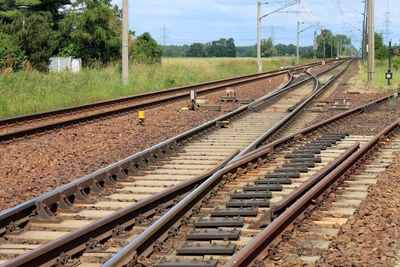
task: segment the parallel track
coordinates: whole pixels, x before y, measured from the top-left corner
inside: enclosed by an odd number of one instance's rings
[[[361,203],[360,199],[364,198],[369,186],[379,172],[384,170],[393,153],[393,147],[396,147],[398,152],[400,139],[399,119],[375,136],[368,140],[368,142],[355,151],[342,156],[341,163],[333,170],[324,174],[320,173],[313,178],[316,178],[315,182],[307,187],[297,189],[283,201],[272,208],[272,212],[277,212],[278,217],[263,230],[241,250],[224,265],[227,266],[246,266],[254,264],[258,266],[263,266],[267,257],[272,257],[277,253],[279,243],[290,239],[292,229],[301,227],[302,223],[311,217],[314,211],[318,211],[322,205],[334,195],[338,194],[340,196],[336,202],[340,205],[325,211],[328,216],[325,220],[329,219],[329,214],[336,214],[347,215],[355,213],[354,203]],[[333,234],[328,232],[329,225],[338,224],[344,224],[343,219],[331,217],[331,222],[318,219],[314,219],[314,224],[324,226],[327,228],[316,228],[308,229],[308,231],[319,231],[320,234]],[[318,244],[318,240],[303,241]],[[391,150],[386,152],[385,148]],[[320,242],[319,245],[324,244]]]
[[[248,143],[267,129],[271,122],[263,123],[262,115],[269,118],[274,113],[278,120],[285,116],[285,111],[280,115],[276,113],[276,109],[267,107],[258,113],[243,113],[243,109],[250,110],[249,105],[233,114],[228,114],[229,118],[240,115],[232,124],[232,128],[222,129],[208,128],[213,131],[204,136],[204,128],[202,132],[202,140],[209,140],[199,142],[194,137],[196,131],[185,136],[185,143],[190,136],[195,141],[189,143],[177,154],[170,158],[173,148],[177,146],[177,139],[173,140],[173,144],[163,144],[155,148],[158,153],[147,151],[134,159],[119,163],[105,170],[100,171],[90,177],[86,177],[80,181],[49,193],[44,196],[21,205],[7,212],[0,214],[1,222],[6,232],[6,238],[12,240],[16,243],[26,243],[35,236],[39,237],[30,246],[18,245],[4,245],[2,249],[15,255],[37,248],[41,244],[62,236],[67,234],[69,239],[76,233],[69,234],[67,232],[79,229],[86,225],[83,229],[89,229],[93,221],[110,214],[116,215],[115,210],[130,206],[136,210],[136,217],[130,217],[129,221],[136,220],[138,224],[146,225],[146,217],[155,212],[162,213],[165,208],[175,203],[174,198],[179,195],[184,196],[194,187],[221,167],[233,157],[229,157],[235,149],[245,147]],[[283,88],[269,97],[281,98],[281,94],[288,94],[293,100],[290,106],[295,105],[308,94],[316,91],[316,87],[307,89],[302,93],[287,93]],[[27,214],[35,210],[37,223],[31,218],[24,233],[20,233],[16,225],[24,226],[28,219]],[[155,167],[154,162],[163,162],[166,155],[171,160],[163,169]],[[144,199],[168,186],[175,193],[167,192],[157,194],[148,199]],[[114,221],[107,226],[112,227],[105,231],[108,235],[112,231],[118,231],[116,222]],[[198,172],[197,178],[185,182],[177,186],[179,182],[188,179]],[[159,182],[152,182],[152,188],[147,186],[149,181],[153,181],[161,176],[166,178],[159,179]],[[113,216],[110,216],[93,224],[106,223]],[[254,125],[252,136],[244,131]],[[91,199],[96,195],[100,202],[91,203]],[[113,194],[108,195],[105,188],[110,188]],[[214,152],[209,152],[209,146],[214,146]],[[129,224],[126,219],[118,225]],[[47,229],[51,230],[51,235],[42,231]],[[205,170],[211,168],[211,171],[201,174]],[[238,136],[242,143],[236,143]],[[200,165],[196,164],[199,160],[204,162]],[[225,133],[234,131],[235,135]],[[256,103],[261,103],[267,99],[263,99]],[[75,208],[84,208],[80,212]],[[65,230],[56,233],[55,230]],[[57,210],[56,215],[51,211]],[[289,86],[288,90],[296,86]],[[60,216],[64,220],[60,223]],[[231,138],[233,143],[226,139]],[[118,179],[119,185],[114,182]],[[81,219],[76,222],[72,219]],[[58,253],[56,249],[52,254]],[[134,178],[133,182],[128,178]],[[121,184],[125,188],[119,188]],[[131,205],[138,201],[137,205]],[[132,200],[132,193],[135,194]],[[220,142],[222,137],[224,142]],[[70,202],[75,202],[72,206]],[[253,116],[262,116],[258,118]],[[222,163],[216,166],[218,162]]]
[[[205,94],[220,90],[230,86],[236,86],[251,82],[257,81],[287,74],[291,77],[290,72],[312,67],[318,66],[319,62],[300,66],[294,68],[247,75],[210,82],[175,88],[121,98],[89,104],[45,112],[15,117],[0,120],[0,142],[5,142],[24,137],[72,125],[116,115],[131,111],[185,98],[187,98],[191,89],[196,89],[199,95]]]
[[[122,250],[117,248],[118,253],[102,266],[121,266],[134,263],[146,266],[215,266],[223,264],[227,266],[263,266],[264,259],[275,254],[280,240],[287,240],[293,228],[301,225],[302,218],[311,216],[312,211],[340,187],[350,175],[363,165],[366,155],[371,156],[377,144],[388,142],[384,139],[399,129],[399,120],[373,138],[366,136],[357,136],[334,132],[334,125],[339,119],[351,115],[351,111],[291,135],[264,147],[218,171],[150,226]],[[97,254],[83,253],[82,262],[94,261],[96,257],[106,256],[100,252]],[[111,238],[106,244],[116,247]],[[137,233],[134,225],[130,233]]]

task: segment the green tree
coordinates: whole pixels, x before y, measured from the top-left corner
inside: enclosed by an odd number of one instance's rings
[[[54,29],[58,29],[59,25],[59,23],[64,17],[65,13],[60,10],[66,5],[70,5],[72,1],[68,0],[42,0],[37,2],[41,2],[35,5],[30,8],[33,12],[41,11],[50,12],[52,16]],[[30,0],[32,1],[36,1],[38,0]]]
[[[37,68],[44,70],[46,69],[49,59],[53,54],[57,48],[58,44],[58,41],[55,36],[56,34],[52,29],[52,20],[51,16],[49,12],[40,12],[36,13],[32,13],[26,20],[24,30],[17,33],[15,37],[17,42],[25,52],[27,56],[29,61]]]
[[[79,57],[86,63],[91,61],[96,58],[101,60],[102,62],[106,62],[120,58],[120,51],[121,41],[112,25],[115,17],[120,17],[120,12],[117,7],[111,5],[111,0],[78,0],[72,3],[72,6],[67,15],[62,19],[60,23],[62,43],[61,44],[60,55]]]
[[[11,20],[22,16],[22,12],[18,8],[18,6],[28,6],[26,13],[35,12],[50,12],[52,16],[53,22],[56,29],[58,27],[58,23],[63,16],[63,12],[60,12],[64,5],[68,5],[72,2],[69,0],[0,0],[0,15],[2,19],[10,21]]]
[[[236,48],[234,43],[234,39],[233,38],[229,38],[226,42],[226,46],[224,50],[225,51],[224,54],[225,57],[236,57]]]
[[[388,57],[388,47],[384,45],[383,38],[382,34],[376,33],[375,31],[375,58],[380,60],[387,59]]]
[[[252,57],[254,53],[254,46],[237,46],[236,48],[237,52],[237,56],[242,57]]]
[[[188,56],[191,57],[205,57],[205,53],[204,46],[202,43],[193,43],[190,47],[188,52]]]
[[[22,18],[16,18],[10,23],[1,25],[1,29],[12,37],[15,45],[19,46],[33,66],[41,70],[45,70],[49,59],[57,49],[58,43],[55,31],[53,31],[52,15],[48,12],[30,12],[25,17],[25,24],[23,28],[22,23]]]
[[[26,6],[30,8],[41,3],[39,0],[0,0],[0,16],[2,21],[5,21],[9,23],[14,19],[18,18],[22,16],[22,12],[18,9],[18,6]]]
[[[261,57],[271,57],[276,56],[278,55],[277,51],[273,45],[271,36],[270,38],[261,40]],[[255,53],[253,56],[256,56],[257,51],[255,48]],[[255,47],[257,46],[256,44]]]
[[[210,42],[212,43],[207,43],[205,46],[206,56],[211,57],[236,57],[236,49],[233,38],[225,39],[226,38],[221,38],[221,39]]]
[[[0,0],[0,30],[11,36],[14,44],[21,48],[26,55],[27,59],[36,67],[42,69],[46,69],[44,65],[47,63],[50,56],[57,52],[60,34],[57,32],[59,19],[63,16],[61,10],[63,6],[70,3],[70,0]],[[22,5],[27,6],[27,10],[22,12],[17,8]],[[23,19],[25,22],[23,25]]]
[[[23,52],[18,45],[15,45],[12,40],[11,36],[8,35],[2,32],[0,32],[0,70],[8,67],[14,69],[14,70],[19,68],[23,62],[25,57]]]
[[[336,46],[333,34],[332,33],[330,30],[327,30],[327,33],[325,37],[325,46],[326,58],[331,58],[335,56],[336,54]],[[318,44],[317,56],[322,58],[323,56],[324,42],[324,38],[322,34],[322,33],[317,36],[317,46]],[[333,54],[331,53],[333,50]]]
[[[278,44],[274,46],[277,51],[277,55],[280,56],[287,56],[289,55],[287,45],[283,44]]]
[[[150,35],[147,31],[140,36],[136,38],[133,51],[132,56],[135,61],[139,63],[147,63],[145,64],[159,63],[161,62],[161,58],[163,53],[162,46],[157,43]]]
[[[297,47],[292,44],[287,45],[283,44],[278,44],[274,46],[277,51],[277,55],[280,56],[295,56],[297,52],[296,53]]]
[[[168,45],[163,47],[163,56],[170,57],[185,57],[189,56],[189,52],[190,46],[186,45],[181,46],[177,45]]]

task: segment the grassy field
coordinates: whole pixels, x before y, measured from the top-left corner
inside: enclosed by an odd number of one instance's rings
[[[0,72],[0,118],[8,117],[44,111],[88,103],[124,96],[159,90],[167,88],[214,80],[257,72],[256,59],[252,58],[164,58],[160,65],[135,65],[130,67],[130,80],[128,86],[122,85],[120,79],[120,65],[111,65],[105,67],[88,69],[84,68],[82,72],[77,74],[68,72],[58,73],[41,73],[36,71]],[[292,58],[263,59],[263,70],[265,71],[277,69],[292,62]]]

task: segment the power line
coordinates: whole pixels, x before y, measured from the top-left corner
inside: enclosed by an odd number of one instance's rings
[[[168,37],[167,35],[168,29],[166,27],[165,22],[164,25],[162,29],[163,37],[162,36],[163,41],[163,45],[165,48],[167,41]]]
[[[263,28],[271,31],[271,36],[272,44],[274,44],[275,38],[275,30],[286,30],[286,28],[282,26],[270,25],[271,26],[261,27]]]
[[[386,19],[385,20],[385,25],[386,29],[384,33],[385,37],[386,35],[386,40],[389,41],[391,40],[391,34],[390,27],[391,23],[390,16],[391,13],[389,11],[389,0],[387,0],[387,8],[385,14]]]

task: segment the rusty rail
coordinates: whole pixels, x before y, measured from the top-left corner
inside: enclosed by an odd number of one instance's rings
[[[154,92],[147,93],[124,97],[103,101],[71,107],[49,111],[25,115],[8,118],[0,120],[0,126],[9,124],[13,124],[45,117],[63,114],[73,112],[80,110],[95,108],[100,106],[109,105],[130,101],[137,99],[143,98],[147,98],[152,97],[179,90],[186,90],[194,89],[197,87],[211,85],[217,85],[218,83],[225,82],[234,81],[239,79],[255,77],[263,76],[276,73],[283,72],[282,74],[292,69],[295,70],[303,68],[308,68],[316,66],[321,65],[321,62],[317,62],[294,67],[295,68],[288,68],[266,72],[260,73],[256,73],[223,79],[214,81],[206,82],[190,85],[179,87],[170,88]],[[336,61],[337,60],[332,60],[328,63]]]
[[[272,152],[276,147],[280,146],[284,147],[302,136],[330,123],[343,117],[347,116],[352,113],[348,111],[334,117],[335,119],[328,119],[315,125],[309,127],[284,138],[282,138],[268,145],[261,147],[257,150],[243,156],[241,158],[232,160],[226,167],[220,170],[212,176],[194,191],[184,199],[166,214],[155,224],[150,227],[102,266],[121,266],[130,262],[136,256],[143,252],[150,247],[152,240],[156,240],[170,226],[196,202],[196,200],[207,194],[215,184],[221,181],[223,175],[227,173],[233,173],[239,169],[246,170],[249,163],[256,164],[259,158],[266,158],[268,154]],[[379,103],[390,98],[390,96],[377,100],[352,110],[353,113],[363,109],[364,107]],[[355,146],[346,151],[345,155],[334,164],[336,166],[352,153],[359,146],[355,145]],[[321,172],[327,173],[325,168]],[[334,167],[331,165],[330,171]]]
[[[251,104],[248,104],[197,127],[167,140],[124,159],[74,181],[66,185],[60,187],[43,195],[21,204],[15,207],[0,213],[0,234],[10,223],[18,221],[29,216],[34,212],[46,217],[46,220],[55,221],[59,220],[52,211],[48,208],[55,203],[61,203],[65,204],[65,208],[72,208],[66,200],[72,196],[86,201],[88,197],[84,191],[88,189],[100,192],[103,192],[103,185],[114,186],[117,180],[124,180],[128,179],[128,174],[140,174],[139,168],[147,168],[149,164],[157,162],[158,159],[162,159],[180,149],[180,144],[200,134],[205,133],[215,127],[218,121],[234,118],[237,115],[251,110]],[[270,93],[261,99],[263,102],[284,93],[289,90],[307,81],[303,80],[292,85],[282,88]]]
[[[287,136],[279,139],[268,144],[261,146],[255,150],[248,153],[242,156],[235,157],[238,159],[241,159],[245,157],[250,157],[254,154],[256,154],[263,150],[268,149],[273,150],[275,147],[280,145],[284,141],[289,143],[295,139],[308,134],[314,131],[320,127],[335,122],[339,120],[355,114],[360,113],[366,112],[379,104],[380,104],[391,99],[398,99],[400,94],[396,93],[395,94],[386,96],[352,109],[336,115],[332,117],[320,122],[303,129],[297,132]]]
[[[72,243],[71,239],[78,238],[80,237],[74,232],[71,237],[69,234],[65,239],[60,239],[50,243],[37,251],[36,250],[31,253],[24,255],[23,259],[29,262],[33,262],[35,257],[40,258],[44,255],[49,258],[50,252],[53,257],[60,255],[49,251],[52,246],[63,246],[63,251],[68,251],[69,246],[72,246],[73,241]],[[109,168],[103,169],[95,173],[95,176],[90,178],[92,182],[97,181],[102,177],[106,178],[115,175],[114,171],[118,171],[115,173],[118,175],[125,173],[125,169],[128,172],[137,171],[137,167],[130,163],[122,162],[114,164]],[[41,203],[47,204],[46,203],[58,202],[61,196],[65,197],[67,195],[62,192],[64,191],[56,190],[42,196],[46,198],[44,199],[37,198],[33,201],[29,202],[31,209],[36,206],[40,207],[42,205],[36,201],[45,200]],[[166,154],[161,145],[151,149],[146,150],[142,153],[139,153],[143,156],[141,159],[142,163],[139,162],[140,164],[148,162],[151,163],[152,158],[156,157],[157,158],[159,157],[157,153],[161,153]],[[16,221],[22,216],[18,209],[23,210],[23,207],[20,205],[13,210],[0,214],[0,217],[6,215],[7,213],[11,216],[8,217],[9,220]],[[95,223],[90,226],[93,230],[95,234],[92,237],[99,233],[98,237],[103,238],[103,235],[100,235],[99,232],[104,230],[100,230],[106,222],[108,222],[109,218],[107,218],[98,222],[99,224]],[[125,213],[129,211],[126,210],[122,210],[116,213],[115,217],[113,217],[116,221],[120,219],[119,217],[124,216]],[[78,246],[77,248],[69,250],[71,253],[75,253],[77,251],[82,250],[82,246]],[[66,186],[61,188],[64,189],[73,190],[77,188],[75,183],[75,187],[69,188]],[[256,156],[252,159],[246,159],[244,165],[253,160],[257,158]],[[188,132],[191,134],[196,134],[196,129]],[[82,235],[86,231],[93,231],[86,228],[81,233]],[[174,141],[174,145],[177,145],[177,140],[182,140],[178,138]],[[213,126],[218,119],[212,123],[207,126]],[[178,136],[183,139],[185,134]],[[124,166],[118,166],[118,164],[127,164]],[[75,194],[75,191],[69,193]],[[28,209],[24,211],[27,213]],[[4,226],[8,224],[3,223]],[[61,251],[56,249],[57,252]],[[78,182],[84,182],[82,180]],[[163,145],[166,146],[165,142]],[[116,226],[115,222],[113,225]],[[88,234],[84,236],[89,236]],[[83,239],[86,241],[88,239]],[[70,191],[66,191],[67,193]],[[24,263],[20,263],[23,265]],[[35,259],[36,260],[40,259]]]
[[[217,185],[222,181],[223,175],[236,172],[239,168],[246,169],[249,162],[254,161],[253,163],[257,162],[258,156],[255,155],[249,159],[243,160],[236,160],[228,166],[216,172],[206,180],[171,209],[142,233],[104,264],[103,267],[124,266],[132,261],[134,255],[139,255],[147,250],[153,243],[156,240],[164,233],[200,200],[205,196]],[[270,153],[267,150],[266,153]]]
[[[102,229],[103,225],[107,224],[115,226],[115,222],[111,223],[111,218],[106,218],[102,220],[92,224],[86,228],[70,234],[61,239],[52,242],[28,254],[19,257],[17,262],[13,262],[13,266],[27,266],[30,264],[24,265],[25,263],[34,262],[36,256],[39,260],[43,255],[53,255],[54,258],[60,255],[55,252],[51,254],[51,249],[56,248],[57,252],[62,250],[71,253],[84,250],[83,245],[73,250],[69,250],[65,247],[69,245],[71,249],[75,239],[79,239],[87,241],[90,236],[95,238],[103,231]],[[242,164],[238,167],[245,169],[248,163],[252,163],[255,164],[259,158],[264,158],[276,148],[280,146],[284,147],[302,136],[304,134],[311,133],[321,127],[341,118],[357,112],[367,106],[374,105],[388,100],[391,96],[387,96],[347,112],[337,115],[333,118],[324,121],[281,139],[277,140],[270,144],[262,147],[244,156],[240,160]],[[128,210],[124,209],[113,215],[114,220],[117,220],[118,216],[128,216]],[[147,199],[134,205],[144,205],[151,200]],[[159,198],[166,194],[166,191],[152,197],[153,198]],[[83,237],[79,237],[85,233],[89,233],[89,231],[96,234],[92,235],[88,234]],[[231,165],[227,168],[234,170],[236,165]],[[64,247],[64,249],[57,249],[57,246]],[[135,209],[132,206],[128,208]]]
[[[297,115],[301,110],[308,105],[320,94],[325,90],[344,73],[345,73],[350,65],[353,61],[352,59],[344,70],[343,70],[322,87],[322,88],[318,89],[319,83],[316,77],[321,75],[327,72],[332,70],[333,68],[327,70],[315,76],[314,75],[309,79],[314,78],[315,80],[315,87],[312,92],[310,96],[301,103],[291,112],[280,121],[272,127],[264,134],[258,138],[250,145],[245,149],[241,151],[241,153],[235,158],[237,159],[257,148],[266,140],[271,137],[279,131],[285,125]],[[346,62],[347,61],[342,61],[341,63],[335,66],[335,68]]]
[[[229,262],[225,264],[225,267],[247,266],[252,264],[257,260],[261,260],[270,254],[274,253],[276,248],[275,246],[281,242],[282,238],[290,233],[298,218],[310,216],[312,211],[309,207],[321,205],[322,200],[329,196],[330,193],[335,191],[338,185],[344,182],[346,178],[352,170],[353,166],[360,166],[367,155],[374,149],[381,139],[388,135],[397,128],[399,127],[400,120],[397,120],[374,137],[331,172],[288,208],[279,216],[232,258]]]
[[[198,94],[208,93],[229,86],[238,85],[263,79],[277,76],[289,73],[290,79],[292,78],[290,74],[292,67],[287,69],[271,71],[270,72],[258,73],[230,78],[209,82],[186,86],[167,89],[159,91],[125,97],[78,106],[32,114],[14,117],[0,120],[0,126],[11,125],[35,120],[44,119],[49,117],[67,114],[116,104],[120,104],[131,101],[166,95],[170,93],[177,93],[178,95],[165,97],[165,98],[132,105],[127,107],[117,108],[112,110],[70,119],[54,122],[39,126],[6,133],[0,135],[0,141],[7,141],[67,126],[80,123],[84,123],[88,121],[106,117],[138,109],[156,105],[167,101],[176,100],[187,96],[190,89],[195,89],[204,86],[210,86],[212,88],[198,89]],[[313,63],[293,68],[295,70],[316,66],[321,63]],[[229,82],[229,84],[223,84]]]
[[[174,201],[177,197],[182,197],[204,181],[214,173],[220,169],[236,155],[239,151],[236,151],[213,168],[192,178],[167,189],[150,197],[140,201],[126,208],[116,212],[111,215],[106,217],[69,234],[34,250],[31,252],[20,256],[8,262],[3,265],[12,267],[19,266],[38,266],[43,264],[50,265],[55,264],[57,257],[63,252],[72,255],[85,249],[85,244],[91,237],[100,240],[112,236],[112,230],[118,225],[125,228],[134,224],[137,216],[141,214],[145,214],[154,213],[154,209],[160,204],[168,205],[172,205]]]

